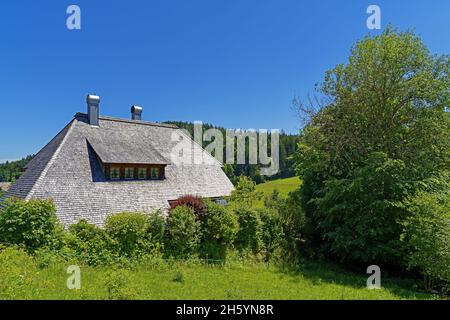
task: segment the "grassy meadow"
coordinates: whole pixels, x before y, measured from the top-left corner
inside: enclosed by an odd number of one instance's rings
[[[270,195],[274,190],[278,190],[280,194],[283,198],[287,197],[290,192],[298,189],[301,183],[299,177],[289,177],[291,178],[280,179],[274,180],[259,184],[255,188],[264,195],[262,198],[255,202],[255,207],[261,208],[264,204],[264,197]]]
[[[0,299],[157,299],[193,299],[197,300],[212,299],[238,300],[243,299],[285,299],[289,300],[306,299],[310,300],[321,299],[345,300],[350,299],[386,299],[390,300],[405,299],[434,299],[436,296],[408,291],[403,286],[409,286],[398,281],[386,280],[382,283],[383,289],[377,290],[370,290],[365,287],[367,276],[364,272],[360,274],[349,273],[333,265],[313,263],[306,263],[296,269],[284,269],[276,266],[250,262],[228,263],[224,265],[210,265],[198,262],[169,262],[161,260],[147,261],[126,269],[81,266],[81,290],[68,290],[66,283],[69,276],[66,271],[69,263],[60,261],[43,266],[41,261],[22,253],[7,249],[0,254]]]

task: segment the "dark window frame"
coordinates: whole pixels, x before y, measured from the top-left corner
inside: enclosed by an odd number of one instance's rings
[[[128,164],[112,163],[102,165],[105,176],[108,181],[136,181],[159,180],[165,180],[165,165],[145,164]],[[133,171],[133,178],[125,178],[125,170],[132,167]],[[119,178],[112,178],[111,174],[113,169],[119,168]],[[143,178],[139,176],[139,169],[146,169],[146,176],[147,177]],[[157,176],[152,176],[152,172],[154,172],[154,169],[157,169]]]

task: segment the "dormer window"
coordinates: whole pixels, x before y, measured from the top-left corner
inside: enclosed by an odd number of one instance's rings
[[[163,180],[165,177],[165,166],[161,165],[155,165],[151,164],[147,165],[141,164],[132,165],[128,164],[103,164],[103,170],[107,179],[116,181],[119,180]]]
[[[118,181],[161,180],[165,180],[165,168],[170,162],[157,152],[157,150],[147,143],[138,139],[131,144],[118,143],[115,139],[109,139],[109,136],[103,136],[101,141],[91,137],[87,142],[89,147],[94,151],[106,179],[112,181]]]
[[[138,168],[138,179],[141,180],[146,180],[147,178],[147,168],[145,167],[142,167]]]
[[[134,168],[132,167],[125,167],[124,174],[124,179],[129,180],[135,179],[134,178]]]
[[[159,168],[155,167],[152,167],[151,169],[151,173],[150,178],[153,180],[159,179]]]
[[[119,180],[120,178],[120,167],[110,167],[110,179],[113,180]]]

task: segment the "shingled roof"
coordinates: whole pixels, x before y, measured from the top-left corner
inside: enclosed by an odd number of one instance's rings
[[[181,141],[173,141],[173,133],[182,131],[175,126],[134,120],[129,120],[100,116],[98,126],[91,126],[86,114],[77,113],[72,121],[39,152],[28,165],[26,171],[8,191],[6,197],[12,196],[27,200],[32,199],[53,199],[57,209],[57,216],[65,226],[84,219],[101,226],[104,222],[107,215],[125,211],[130,212],[152,212],[158,209],[166,210],[169,206],[168,202],[186,194],[198,195],[202,197],[217,198],[229,195],[233,186],[222,170],[221,164],[183,133]],[[106,179],[98,158],[104,163],[148,163],[166,165],[164,180],[156,180],[111,181]],[[203,159],[203,164],[176,164],[171,162],[171,152],[176,143],[182,143],[195,154]]]

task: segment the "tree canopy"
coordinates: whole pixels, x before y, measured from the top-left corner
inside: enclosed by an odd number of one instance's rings
[[[411,32],[400,32],[390,27],[377,36],[367,36],[352,48],[347,63],[339,65],[325,73],[324,81],[318,87],[319,100],[323,102],[319,107],[297,101],[295,106],[309,118],[301,133],[295,160],[296,171],[304,180],[301,188],[302,204],[308,221],[307,236],[311,243],[322,249],[325,253],[343,261],[403,266],[407,265],[424,266],[439,262],[430,260],[411,263],[412,257],[440,257],[442,265],[450,265],[450,240],[447,233],[441,233],[440,246],[435,248],[440,254],[418,254],[418,248],[430,248],[429,244],[421,246],[417,242],[428,240],[417,229],[411,228],[409,221],[418,221],[439,225],[436,229],[443,230],[448,226],[448,201],[437,202],[436,194],[448,196],[448,184],[441,183],[447,179],[450,168],[450,124],[449,109],[450,95],[449,56],[436,56],[431,54],[420,38]],[[423,208],[425,203],[439,209],[432,215]],[[422,213],[427,218],[418,218]]]

